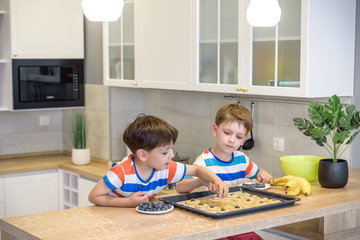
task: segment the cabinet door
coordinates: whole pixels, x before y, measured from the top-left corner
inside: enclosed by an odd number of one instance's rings
[[[244,44],[245,32],[244,25],[245,1],[229,0],[199,0],[197,5],[193,4],[196,11],[196,21],[193,25],[197,32],[196,47],[193,53],[193,60],[196,65],[196,74],[193,76],[196,81],[195,89],[207,91],[230,92],[236,92],[237,87],[243,89],[244,73]]]
[[[10,176],[5,178],[5,195],[6,217],[10,217],[35,213],[58,210],[58,172],[47,172],[45,173],[39,173],[28,175],[22,175]]]
[[[302,0],[294,0],[290,1],[282,0],[278,0],[282,11],[281,21],[275,27],[253,27],[252,31],[251,52],[251,69],[249,73],[249,93],[260,94],[266,94],[266,92],[275,95],[282,95],[281,91],[299,91],[301,86],[300,80],[301,58],[301,17],[302,10],[301,6]]]
[[[0,203],[0,218],[4,218],[5,216],[5,203]]]
[[[135,34],[136,48],[135,52],[136,60],[136,78],[139,87],[149,88],[190,90],[191,78],[191,46],[192,42],[191,25],[192,12],[191,7],[192,0],[184,0],[180,1],[174,0],[136,0],[135,11]]]
[[[2,178],[0,178],[0,218],[4,218],[5,216],[5,194],[4,179]]]
[[[5,194],[4,179],[2,178],[0,178],[0,203],[3,203],[5,200],[5,196],[4,198]]]
[[[78,200],[79,207],[89,206],[93,204],[88,201],[88,196],[90,192],[93,188],[96,185],[97,181],[88,179],[85,178],[80,176],[79,179],[79,192],[78,197],[79,195],[79,202]]]
[[[11,34],[12,50],[13,57],[20,58],[84,58],[83,16],[81,6],[81,0],[53,0],[49,1],[43,0],[11,0]]]
[[[264,28],[252,28],[252,39],[249,49],[251,49],[251,62],[249,74],[246,78],[249,82],[249,93],[254,94],[293,97],[329,97],[335,94],[339,96],[353,96],[354,74],[355,32],[356,0],[343,1],[339,0],[323,1],[297,0],[279,0],[279,4],[282,10],[281,20],[276,27]]]
[[[111,22],[104,22],[103,27],[103,38],[104,46],[103,50],[104,56],[104,84],[114,86],[133,86],[135,79],[135,47],[134,24],[134,0],[124,1],[124,8],[121,16],[117,21]]]
[[[274,27],[251,27],[247,22],[245,16],[249,1],[217,0],[198,0],[199,5],[194,4],[196,15],[194,25],[196,30],[194,35],[198,34],[197,44],[193,53],[193,62],[197,64],[193,76],[196,90],[206,91],[260,95],[294,97],[329,97],[335,94],[342,96],[353,96],[355,40],[355,32],[356,0],[328,0],[313,1],[307,0],[279,0],[279,4],[282,10],[282,16],[279,24]]]

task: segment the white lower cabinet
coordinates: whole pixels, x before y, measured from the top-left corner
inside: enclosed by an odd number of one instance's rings
[[[0,218],[4,218],[5,216],[5,194],[4,179],[2,178],[0,178]]]
[[[92,205],[93,204],[88,201],[88,196],[90,192],[93,188],[96,185],[97,181],[92,179],[86,178],[82,176],[80,176],[79,179],[79,191],[78,193],[79,199],[78,203],[80,208],[81,207]]]
[[[63,170],[50,170],[48,171],[44,171],[3,175],[0,176],[0,218],[17,216],[57,210],[62,209],[66,209],[78,207],[82,207],[92,205],[88,200],[88,195],[97,182],[97,180],[85,177],[75,173]]]
[[[37,172],[8,175],[3,178],[5,191],[5,217],[10,217],[43,212],[58,210],[59,206],[58,201],[59,197],[58,178],[58,174],[57,170]]]
[[[84,177],[76,173],[71,172],[63,170],[60,170],[60,209],[66,209],[87,206],[92,205],[88,200],[89,191],[90,192],[97,182],[97,180],[92,179]]]
[[[0,203],[0,218],[4,218],[5,216],[5,203]]]

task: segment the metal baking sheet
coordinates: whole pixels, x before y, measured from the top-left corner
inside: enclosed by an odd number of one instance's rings
[[[276,200],[280,200],[281,202],[272,204],[243,209],[222,213],[217,213],[208,211],[201,209],[196,208],[185,204],[184,201],[191,199],[196,199],[206,197],[214,196],[214,193],[210,191],[196,192],[192,193],[159,198],[158,200],[171,204],[177,207],[209,217],[214,218],[221,218],[251,213],[272,209],[294,205],[295,202],[302,199],[286,195],[275,193],[272,192],[245,187],[236,186],[236,187],[229,187],[229,193],[234,192],[242,192],[265,197],[270,198]]]

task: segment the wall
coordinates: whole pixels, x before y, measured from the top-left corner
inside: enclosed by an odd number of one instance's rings
[[[62,110],[48,110],[46,111],[36,111],[4,112],[0,111],[0,155],[6,155],[37,152],[58,151],[63,149],[62,139],[63,135],[62,122]],[[47,126],[39,126],[39,117],[46,114],[50,119],[50,124]]]

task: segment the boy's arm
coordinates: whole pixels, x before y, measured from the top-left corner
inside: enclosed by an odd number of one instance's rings
[[[197,178],[195,179],[188,179],[184,178],[184,179],[176,184],[176,189],[178,193],[188,193],[197,188],[203,185],[201,182],[201,180]]]
[[[134,193],[128,197],[116,197],[108,195],[109,192],[111,192],[110,188],[106,185],[103,179],[101,179],[94,187],[90,193],[88,198],[91,203],[102,206],[107,206],[128,207],[135,207],[142,203],[148,202],[148,196],[143,192],[138,192]]]
[[[214,173],[210,170],[205,167],[196,165],[187,165],[186,177],[187,176],[196,176],[198,177],[201,184],[202,185],[199,186],[204,185],[208,187],[210,191],[216,192],[219,197],[224,197],[228,194],[229,190],[229,187]]]

